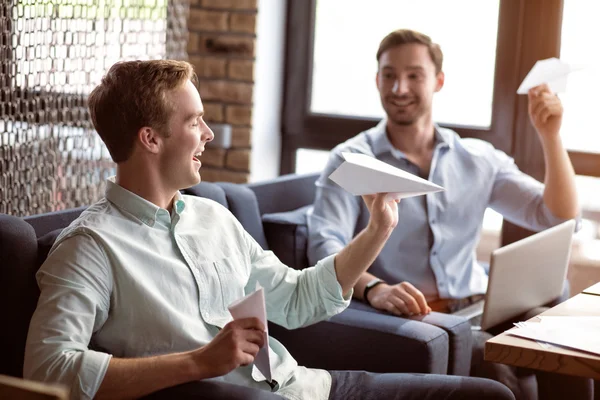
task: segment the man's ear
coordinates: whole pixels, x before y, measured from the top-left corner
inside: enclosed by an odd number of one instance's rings
[[[162,138],[157,131],[149,127],[142,127],[138,132],[137,139],[138,137],[138,143],[141,148],[142,149],[153,154],[157,154],[160,148]]]
[[[444,84],[445,80],[445,75],[443,71],[441,71],[437,74],[436,79],[436,83],[435,92],[439,92],[442,88]]]

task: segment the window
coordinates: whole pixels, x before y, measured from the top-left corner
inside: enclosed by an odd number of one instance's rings
[[[302,148],[297,150],[296,155],[296,161],[295,172],[299,174],[316,173],[320,173],[325,167],[327,163],[329,155],[329,151],[306,149]]]
[[[377,65],[375,56],[379,43],[388,32],[405,27],[422,31],[442,46],[446,76],[445,86],[434,98],[434,119],[442,125],[454,128],[462,137],[475,137],[490,141],[499,149],[510,152],[512,147],[512,135],[517,98],[515,94],[520,72],[510,55],[519,50],[519,26],[522,12],[521,1],[492,0],[488,1],[464,0],[453,2],[438,0],[411,1],[405,0],[371,0],[368,8],[359,0],[289,0],[284,99],[281,173],[295,172],[297,151],[301,148],[327,150],[376,124],[384,116],[375,84]]]
[[[596,38],[600,37],[600,26],[597,22],[597,16],[600,11],[600,3],[566,0],[564,4],[560,55],[562,60],[574,66],[582,67],[582,70],[572,73],[568,78],[568,85],[566,93],[560,95],[565,111],[562,132],[564,143],[569,149],[578,151],[600,153],[600,128],[598,128],[597,115],[600,108],[600,99],[597,95],[600,91],[600,53],[594,50],[592,42]]]
[[[381,119],[384,115],[374,81],[377,68],[376,51],[382,38],[390,32],[401,27],[426,32],[442,49],[444,56],[445,86],[434,98],[434,120],[446,124],[490,128],[491,121],[499,9],[499,0],[463,0],[456,2],[433,0],[418,1],[406,0],[371,0],[368,8],[360,0],[318,0],[316,7],[315,38],[312,76],[311,113],[346,115]],[[464,46],[467,37],[469,46]]]

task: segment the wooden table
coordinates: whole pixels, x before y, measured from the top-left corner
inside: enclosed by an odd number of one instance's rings
[[[510,365],[596,379],[600,379],[600,356],[563,348],[544,349],[535,341],[510,335],[505,332],[485,342],[484,360]],[[545,312],[539,315],[548,316],[600,316],[600,296],[582,293],[577,295]]]

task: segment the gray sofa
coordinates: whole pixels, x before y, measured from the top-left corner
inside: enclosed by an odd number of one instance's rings
[[[364,305],[353,302],[352,307],[329,320],[296,330],[290,330],[271,324],[269,328],[271,333],[284,344],[302,365],[326,369],[365,370],[376,372],[407,372],[468,374],[470,351],[456,351],[457,341],[462,346],[470,346],[470,335],[464,335],[465,322],[458,318],[439,315],[438,324],[425,323],[416,319],[404,319],[366,311]],[[0,330],[0,374],[22,377],[24,347],[30,318],[35,308],[39,293],[34,277],[37,270],[46,257],[58,233],[78,216],[85,208],[80,208],[23,218],[0,214],[0,302],[5,305],[3,321],[4,329]],[[265,248],[271,248],[294,267],[301,268],[304,235],[300,232],[306,228],[303,211],[289,212],[308,205],[312,202],[314,176],[290,176],[259,184],[241,185],[226,183],[203,183],[185,190],[185,193],[210,198],[228,207],[253,237]],[[212,382],[195,382],[154,394],[151,398],[182,398],[201,395],[216,399],[242,398],[253,399],[280,398],[269,393]],[[291,217],[299,219],[297,224],[292,223]]]

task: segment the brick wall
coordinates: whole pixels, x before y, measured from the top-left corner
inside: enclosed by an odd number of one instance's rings
[[[213,123],[226,123],[232,125],[232,145],[230,149],[211,148],[207,147],[202,158],[203,166],[201,172],[203,181],[227,181],[239,183],[247,182],[249,178],[251,143],[252,100],[254,76],[254,62],[256,42],[256,28],[257,0],[191,0],[191,6],[188,27],[190,32],[188,44],[189,61],[194,65],[200,81],[199,89],[205,110],[205,119],[209,125]]]

